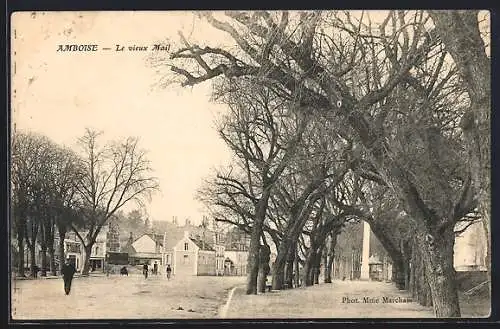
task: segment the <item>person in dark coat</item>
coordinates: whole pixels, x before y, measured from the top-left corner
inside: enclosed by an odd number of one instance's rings
[[[64,286],[65,294],[67,295],[69,294],[71,289],[71,285],[74,275],[76,272],[76,270],[74,266],[69,260],[69,258],[68,258],[63,266],[62,271]]]
[[[147,264],[145,263],[144,262],[143,269],[143,274],[147,280],[148,275],[148,271],[149,269]]]
[[[171,276],[172,269],[170,265],[171,264],[168,264],[166,270],[167,275],[167,279],[169,280]]]
[[[123,275],[129,276],[128,275],[128,271],[126,266],[123,266],[120,270],[120,274]]]

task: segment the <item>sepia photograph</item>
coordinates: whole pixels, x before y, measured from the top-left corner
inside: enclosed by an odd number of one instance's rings
[[[10,127],[9,298],[11,323],[47,320],[155,320],[210,319],[228,321],[232,319],[394,319],[489,318],[491,313],[491,149],[490,12],[486,10],[411,10],[213,11],[22,11],[12,13],[10,24]]]

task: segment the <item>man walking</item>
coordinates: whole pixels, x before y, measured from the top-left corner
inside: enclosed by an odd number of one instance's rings
[[[73,264],[71,263],[69,258],[67,258],[65,264],[63,265],[62,272],[63,277],[65,294],[67,295],[69,294],[71,289],[71,285],[74,275],[76,272],[76,270]]]
[[[168,264],[166,270],[167,275],[167,279],[170,280],[172,270],[170,264]]]

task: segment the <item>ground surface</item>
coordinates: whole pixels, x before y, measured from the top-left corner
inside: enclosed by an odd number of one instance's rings
[[[244,289],[237,288],[234,294],[226,318],[313,318],[405,318],[411,317],[416,318],[430,318],[434,316],[431,308],[424,307],[414,302],[406,303],[382,303],[382,297],[409,297],[407,293],[399,291],[390,283],[359,281],[335,281],[331,284],[321,284],[310,287],[301,288],[250,296],[244,294]],[[373,298],[379,298],[379,303],[364,303],[364,297]],[[345,297],[352,301],[357,299],[358,303],[352,302],[347,304]]]
[[[139,274],[127,276],[112,275],[108,277],[104,276],[78,277],[74,279],[70,295],[64,295],[62,279],[17,280],[13,282],[12,290],[12,313],[13,319],[118,319],[217,318],[220,306],[226,302],[228,292],[233,286],[244,283],[245,277],[187,277],[182,279],[177,277],[169,281],[163,276],[150,276],[147,280]]]
[[[424,307],[415,302],[384,303],[383,297],[396,297],[409,298],[409,294],[405,291],[398,291],[392,283],[360,281],[335,281],[331,284],[321,284],[310,287],[267,293],[263,295],[244,295],[244,288],[236,288],[226,315],[227,318],[367,318],[434,318],[432,307]],[[477,301],[461,299],[462,317],[488,316],[488,307],[477,307]],[[359,302],[346,303],[346,297],[351,301],[356,300]],[[372,298],[370,302],[364,302],[365,297]],[[378,298],[378,303],[373,302]]]
[[[390,283],[359,281],[335,281],[331,284],[322,284],[309,287],[266,293],[262,295],[244,295],[245,277],[197,277],[175,278],[168,282],[164,276],[151,276],[147,280],[137,273],[128,277],[119,275],[82,277],[75,278],[70,296],[64,296],[62,279],[13,280],[12,303],[13,319],[151,319],[218,318],[221,314],[226,318],[434,318],[432,308],[422,306],[414,302],[384,302],[382,297],[394,297],[409,298],[408,292],[398,290]],[[483,317],[489,314],[489,298],[461,296],[462,317]],[[228,296],[233,287],[236,287],[229,301]],[[371,298],[370,302],[365,302],[365,298]],[[373,302],[378,298],[378,303]]]

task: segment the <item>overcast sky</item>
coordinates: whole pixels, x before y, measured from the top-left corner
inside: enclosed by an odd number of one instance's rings
[[[160,179],[160,191],[146,208],[152,220],[171,220],[175,214],[181,221],[188,216],[194,222],[200,222],[202,206],[194,200],[195,192],[213,167],[228,163],[230,158],[229,151],[217,135],[213,122],[214,116],[224,110],[223,106],[210,103],[210,84],[206,83],[192,88],[183,88],[177,85],[161,88],[155,85],[161,75],[145,61],[152,52],[115,51],[116,45],[131,46],[151,46],[161,40],[170,40],[175,50],[178,46],[180,29],[189,40],[213,46],[230,46],[234,43],[225,34],[198,20],[189,12],[76,12],[16,13],[12,19],[14,37],[13,48],[15,71],[12,82],[15,95],[13,102],[13,121],[18,129],[35,131],[46,135],[56,142],[72,147],[87,127],[105,131],[104,139],[124,138],[130,136],[138,136],[142,147],[149,151],[149,157],[155,170],[154,175]],[[58,44],[97,44],[99,48],[110,47],[111,51],[85,52],[57,52]],[[372,19],[382,15],[372,12]]]
[[[155,170],[154,175],[160,179],[161,192],[154,197],[147,210],[152,220],[171,220],[175,214],[181,220],[189,216],[193,222],[200,222],[202,206],[192,199],[203,178],[209,174],[212,167],[227,163],[230,156],[226,147],[218,137],[214,127],[213,120],[216,113],[225,109],[221,106],[209,102],[210,87],[208,83],[191,89],[174,86],[163,89],[157,87],[158,73],[146,63],[146,57],[152,52],[114,52],[115,44],[125,45],[150,46],[159,40],[169,39],[178,42],[177,30],[183,29],[186,35],[196,40],[199,32],[209,41],[219,42],[220,35],[210,33],[210,27],[200,24],[204,29],[193,29],[193,16],[186,12],[169,13],[123,12],[107,13],[101,12],[67,13],[17,13],[13,18],[13,27],[16,31],[16,38],[13,43],[16,71],[12,81],[16,96],[13,102],[13,119],[17,128],[39,132],[46,135],[56,142],[72,147],[88,126],[105,132],[104,139],[112,139],[139,136],[141,146],[149,151],[149,157]],[[112,51],[99,51],[94,53],[56,52],[58,44],[97,44],[101,47],[112,47]]]

